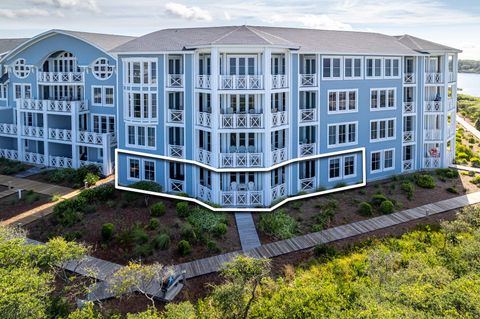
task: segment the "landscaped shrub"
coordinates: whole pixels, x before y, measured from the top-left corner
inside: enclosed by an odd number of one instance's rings
[[[394,209],[394,204],[389,200],[385,200],[387,201],[383,201],[380,206],[380,211],[384,214],[389,214],[393,213]]]
[[[381,194],[376,194],[372,196],[370,202],[371,204],[378,207],[379,206],[385,201],[389,200],[388,199],[385,195]]]
[[[440,168],[435,170],[436,175],[447,178],[451,179],[456,178],[460,175],[459,174],[457,170],[450,168]],[[479,160],[480,162],[480,159]]]
[[[210,252],[215,253],[219,253],[221,251],[219,247],[218,247],[216,242],[212,240],[209,240],[207,243],[207,247]]]
[[[331,201],[325,205],[318,214],[314,217],[316,224],[313,225],[312,228],[313,231],[320,231],[324,229],[328,226],[335,215],[336,204],[336,201]]]
[[[335,249],[335,248],[325,244],[319,244],[314,247],[314,253],[317,258],[320,258],[328,260],[334,257],[337,253]]]
[[[78,198],[69,199],[59,203],[55,206],[53,210],[53,214],[55,221],[65,227],[70,227],[81,220],[83,216],[82,212],[85,208],[87,201],[82,197],[76,197]]]
[[[453,186],[446,188],[446,191],[450,193],[457,194],[458,194],[458,190]]]
[[[162,202],[157,202],[150,207],[150,210],[151,216],[156,217],[162,216],[165,214],[166,210],[165,204]]]
[[[417,174],[416,177],[416,184],[420,187],[430,189],[432,189],[436,187],[436,184],[434,179],[431,175],[427,174]]]
[[[89,172],[85,177],[84,180],[84,182],[88,188],[89,187],[95,185],[100,179],[100,177],[99,176]]]
[[[480,183],[480,175],[478,175],[474,177],[470,182],[478,186]]]
[[[13,175],[26,170],[27,166],[22,163],[18,161],[8,159],[4,158],[0,158],[0,174],[5,175]]]
[[[181,256],[185,256],[191,253],[191,246],[189,242],[185,240],[181,240],[178,244],[178,251]]]
[[[137,258],[140,257],[147,257],[153,254],[153,247],[147,243],[143,243],[145,244],[137,245],[135,246],[133,252],[133,257]]]
[[[145,230],[140,224],[137,224],[133,226],[131,230],[131,237],[134,242],[138,244],[143,244],[147,242],[148,240],[148,235]]]
[[[69,208],[62,212],[55,215],[55,220],[61,225],[65,227],[70,227],[82,220],[83,216],[84,215],[80,212]]]
[[[367,217],[372,216],[373,212],[373,209],[371,205],[367,202],[361,202],[359,205],[359,214]]]
[[[161,192],[162,190],[162,186],[157,183],[150,181],[139,181],[128,186],[135,189],[145,190],[148,191],[157,192]]]
[[[35,194],[32,190],[28,190],[30,191],[27,191],[24,197],[24,199],[27,204],[31,204],[40,200],[40,195],[36,193]]]
[[[408,200],[412,200],[413,199],[413,195],[415,190],[415,188],[414,184],[409,181],[406,181],[402,183],[401,188],[402,191],[405,192],[406,196],[407,196]]]
[[[176,205],[176,212],[178,216],[184,218],[188,217],[189,213],[189,204],[186,202],[178,202]]]
[[[102,225],[101,234],[103,241],[109,241],[113,236],[114,229],[114,225],[111,223],[107,223]]]
[[[152,244],[155,249],[165,250],[168,249],[168,248],[170,244],[170,237],[167,235],[169,234],[159,234],[161,235],[157,235],[152,241]]]
[[[480,167],[480,158],[479,158],[475,156],[471,158],[470,161],[471,162],[473,167]]]
[[[160,223],[159,219],[155,218],[151,218],[149,222],[149,228],[152,230],[154,230],[158,228],[160,224]]]
[[[260,215],[258,226],[259,230],[271,236],[276,239],[285,239],[290,238],[294,236],[297,230],[298,225],[297,222],[282,209],[271,213],[265,213]]]
[[[113,185],[105,184],[107,185],[102,185],[94,189],[96,195],[95,195],[97,200],[101,201],[105,201],[111,199],[114,194],[115,190],[115,189]]]
[[[98,177],[100,176],[100,169],[95,165],[87,165],[89,166],[84,166],[77,169],[68,168],[58,169],[53,170],[48,173],[48,180],[52,183],[66,183],[71,184],[72,187],[78,188],[83,186],[86,177],[89,173]]]
[[[217,237],[221,237],[225,235],[227,233],[228,227],[226,224],[222,223],[218,223],[214,228],[213,230],[213,234]]]
[[[184,239],[192,242],[196,242],[197,239],[197,235],[192,225],[188,223],[184,223],[181,227],[180,234],[182,239]]]
[[[303,205],[303,201],[301,200],[296,200],[298,201],[291,202],[289,206],[293,209],[297,209],[296,210],[300,209]],[[297,195],[299,195],[298,193]]]
[[[225,215],[226,214],[218,213],[199,208],[195,208],[190,211],[189,215],[186,220],[193,226],[197,234],[198,235],[204,237],[203,235],[204,233],[219,236],[221,236],[225,234],[227,230],[227,225],[228,221]]]

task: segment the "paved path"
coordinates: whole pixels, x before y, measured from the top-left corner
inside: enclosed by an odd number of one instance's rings
[[[457,123],[461,125],[471,133],[477,137],[479,140],[480,138],[480,131],[479,131],[473,126],[464,119],[457,113],[457,118],[456,116]]]
[[[41,173],[41,172],[46,170],[46,169],[41,167],[35,166],[32,167],[26,170],[15,175],[15,177],[22,178],[28,177],[34,175]]]
[[[466,171],[470,171],[478,173],[480,173],[480,168],[478,168],[462,165],[453,164],[449,167],[459,170]]]
[[[61,196],[69,193],[73,190],[71,188],[60,186],[53,184],[45,183],[31,180],[27,179],[4,175],[0,175],[0,185],[2,185],[18,189],[31,190],[37,193],[53,196],[54,195],[59,195]]]
[[[12,188],[13,189],[8,189],[2,192],[0,192],[0,199],[6,197],[7,197],[15,193],[17,193],[17,190]]]
[[[252,215],[251,213],[235,213],[236,224],[240,239],[242,250],[244,251],[249,250],[261,246],[261,245],[255,226]]]

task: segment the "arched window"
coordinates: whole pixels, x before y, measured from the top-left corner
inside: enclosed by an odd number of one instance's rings
[[[13,67],[14,74],[19,78],[25,78],[29,75],[30,71],[30,67],[26,65],[26,60],[21,58],[16,60]]]
[[[96,78],[100,80],[105,80],[109,78],[110,78],[113,73],[113,66],[109,65],[108,59],[104,58],[99,58],[94,62],[93,67],[93,73]]]

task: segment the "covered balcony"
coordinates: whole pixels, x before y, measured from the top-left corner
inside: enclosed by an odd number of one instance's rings
[[[416,72],[415,61],[415,57],[405,57],[404,62],[404,76],[403,80],[404,84],[412,84],[416,83],[416,75],[415,70]]]
[[[300,69],[298,82],[300,87],[318,87],[317,70],[317,60],[315,55],[300,55]]]
[[[72,53],[65,51],[57,51],[49,56],[42,65],[41,69],[37,73],[37,80],[39,85],[76,84],[83,84],[85,80],[85,73],[78,65],[77,57],[75,57]]]
[[[180,88],[180,89],[184,87],[184,66],[183,55],[168,55],[167,60],[167,72],[166,87],[169,88]]]
[[[283,93],[276,93],[272,94],[271,105],[271,126],[274,127],[288,125],[288,118],[287,105],[288,105],[286,93],[282,92]]]
[[[437,168],[441,167],[441,143],[428,143],[424,144],[424,157],[423,162],[424,168],[428,169],[431,168]]]
[[[235,74],[233,75],[219,75],[219,90],[263,90],[263,75],[247,75]]]
[[[0,135],[15,136],[17,135],[17,124],[4,123],[0,123]]]
[[[444,74],[442,66],[442,60],[443,60],[441,56],[435,56],[433,57],[426,57],[425,60],[425,72],[424,76],[426,85],[427,84],[432,84],[443,83],[444,79]]]
[[[298,156],[301,157],[309,156],[317,154],[317,149],[316,136],[317,126],[304,126],[299,128],[299,141]]]
[[[262,100],[262,96],[257,94],[225,94],[221,96],[220,105],[220,120],[219,127],[222,129],[260,129],[264,127],[264,120]]]
[[[86,100],[78,101],[54,100],[27,99],[26,99],[18,99],[17,102],[17,107],[22,110],[29,111],[36,111],[54,113],[66,113],[71,114],[74,110],[78,110],[78,112],[84,112],[88,111],[88,103]]]
[[[261,176],[263,175],[256,173],[228,173],[226,174],[222,174],[221,181],[221,186],[220,199],[221,205],[228,206],[236,206],[251,207],[264,206],[262,181]]]

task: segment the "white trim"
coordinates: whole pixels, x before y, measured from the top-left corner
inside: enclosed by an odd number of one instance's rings
[[[334,152],[327,154],[319,154],[315,156],[297,159],[295,161],[319,158],[341,154],[361,152],[362,154],[362,182],[358,184],[343,186],[345,187],[333,188],[328,190],[296,196],[288,197],[272,207],[268,208],[219,208],[213,207],[197,199],[181,196],[163,193],[133,189],[129,187],[120,186],[118,182],[118,171],[119,167],[118,162],[118,153],[122,152],[128,154],[137,154],[144,157],[146,154],[130,151],[115,149],[115,187],[116,189],[162,197],[191,202],[197,204],[215,212],[271,212],[277,209],[283,205],[291,201],[309,198],[321,195],[333,193],[366,186],[366,154],[365,147],[357,148],[356,149]],[[175,159],[175,161],[192,164],[212,170],[212,169],[205,165],[201,165],[193,161],[180,159]],[[146,155],[148,156],[160,159],[167,159],[163,156],[159,155]],[[235,172],[240,171],[239,169],[229,170]],[[291,159],[288,163],[294,162]]]
[[[349,122],[345,122],[333,123],[327,125],[327,148],[335,148],[348,146],[357,145],[358,143],[358,121],[353,121]],[[338,143],[339,137],[339,131],[338,127],[341,125],[345,125],[347,129],[350,124],[355,124],[355,142]],[[336,143],[334,144],[329,144],[330,135],[329,132],[331,126],[335,126],[337,127],[336,132]],[[346,130],[346,140],[348,139],[348,135],[351,132]]]
[[[332,157],[328,159],[328,169],[327,167],[328,175],[328,182],[336,181],[338,180],[342,180],[342,170],[343,164],[342,166],[343,160],[342,162],[342,157]],[[330,177],[330,166],[332,161],[335,161],[333,160],[338,160],[339,164],[338,166],[339,172],[339,176],[337,177]]]
[[[142,175],[140,176],[143,176],[142,180],[152,181],[156,181],[157,173],[157,168],[156,161],[151,159],[144,159],[143,157],[141,167]],[[149,162],[153,163],[153,171],[154,177],[153,175],[153,180],[145,178],[145,171],[146,173],[145,166],[145,162]]]
[[[342,56],[322,55],[320,60],[321,66],[321,79],[326,81],[335,80],[343,80],[343,76],[344,74],[343,69],[344,63],[343,65],[344,60]],[[333,74],[333,59],[337,59],[340,60],[340,68],[339,72],[340,76],[338,77],[334,77]],[[324,74],[324,68],[323,64],[325,59],[329,59],[331,64],[330,65],[330,77],[325,77]]]
[[[354,113],[358,112],[359,91],[357,87],[356,89],[342,89],[328,90],[327,93],[327,114],[332,115],[337,114]],[[340,92],[346,92],[346,101],[345,99],[346,110],[339,110],[339,98]],[[330,107],[329,102],[330,93],[336,93],[336,111],[330,111]],[[351,92],[355,92],[355,109],[350,111],[349,106],[349,93]]]
[[[383,88],[370,88],[369,100],[370,110],[372,112],[383,111],[396,110],[397,108],[397,88],[395,87],[387,87]],[[394,90],[394,106],[389,108],[388,103],[388,95],[390,90]],[[372,107],[372,94],[373,90],[377,92],[377,107],[375,108]],[[381,107],[380,104],[380,91],[385,91],[385,107]]]
[[[109,64],[109,62],[108,58],[102,57],[100,57],[95,60],[91,65],[92,73],[97,80],[104,81],[108,79],[113,75],[114,71],[114,66]],[[98,66],[105,66],[106,70],[104,71],[97,71],[94,69]],[[97,72],[107,74],[108,76],[104,78],[101,77],[97,75]],[[103,60],[107,63],[105,64],[97,64]]]
[[[364,57],[362,56],[344,56],[343,59],[344,60],[343,65],[343,80],[363,80],[364,78]],[[352,59],[352,76],[346,76],[345,73],[346,68],[345,65],[346,65],[345,60],[348,59]],[[356,76],[354,75],[355,71],[354,60],[359,58],[360,62],[360,76]]]
[[[379,119],[369,120],[369,142],[372,143],[388,141],[392,140],[396,140],[396,133],[397,125],[396,118],[383,118]],[[377,124],[377,135],[376,133],[377,138],[373,139],[371,137],[371,123],[373,123],[374,122],[378,123]],[[389,137],[388,134],[388,121],[391,121],[389,120],[394,120],[393,134],[394,132],[393,137]],[[380,138],[380,122],[385,122],[385,136],[384,138]]]
[[[356,169],[357,162],[357,158],[356,154],[351,154],[342,156],[334,157],[330,157],[328,160],[328,169],[327,167],[328,175],[328,182],[330,182],[347,179],[354,178],[357,176],[357,167]],[[330,178],[330,162],[335,159],[339,159],[340,160],[339,165],[339,176],[334,178]],[[348,157],[353,157],[354,162],[353,163],[353,170],[354,168],[353,174],[347,175],[345,175],[345,158],[347,158]]]

